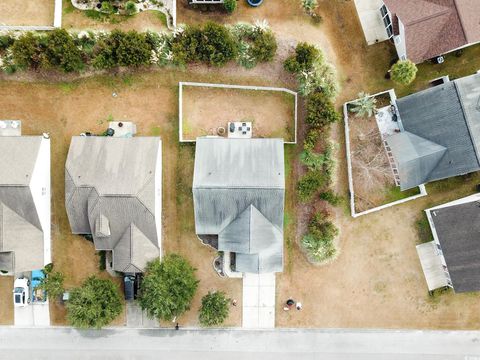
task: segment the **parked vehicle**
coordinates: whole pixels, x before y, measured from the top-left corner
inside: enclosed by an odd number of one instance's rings
[[[45,278],[45,273],[41,270],[35,270],[33,271],[32,272],[32,279],[31,283],[32,291],[32,301],[35,302],[45,302],[47,299],[47,295],[45,290],[39,288],[39,286],[44,278]]]
[[[29,288],[30,283],[29,279],[25,278],[19,278],[14,281],[14,285],[13,296],[14,306],[20,307],[24,307],[28,305],[31,302]]]
[[[134,283],[135,285],[135,277],[131,275],[125,275],[124,278],[124,290],[125,300],[134,300],[135,294],[135,288]]]

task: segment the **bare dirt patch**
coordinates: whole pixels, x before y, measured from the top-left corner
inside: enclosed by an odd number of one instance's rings
[[[248,121],[253,123],[253,137],[273,137],[282,138],[286,141],[295,141],[295,96],[284,92],[236,89],[229,89],[183,85],[183,139],[188,140],[195,140],[197,136],[216,135],[219,127],[226,129],[229,121]]]
[[[1,301],[0,312],[0,325],[13,325],[14,321],[14,313],[13,298],[12,293],[13,289],[14,277],[12,276],[0,276],[0,297]]]
[[[0,0],[0,25],[15,26],[53,26],[54,18],[54,0]]]

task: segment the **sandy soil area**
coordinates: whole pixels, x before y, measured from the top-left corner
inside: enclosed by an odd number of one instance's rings
[[[54,0],[0,0],[0,25],[19,26],[23,25],[34,26],[53,26],[54,18]]]
[[[279,137],[287,141],[295,141],[295,99],[293,95],[284,92],[229,89],[203,87],[183,86],[183,135],[185,140],[194,140],[197,136],[212,135],[217,135],[216,128],[221,127],[227,129],[228,121],[248,121],[253,123],[253,137]]]
[[[14,280],[13,276],[0,276],[0,325],[13,325],[14,321],[13,296],[12,293]]]

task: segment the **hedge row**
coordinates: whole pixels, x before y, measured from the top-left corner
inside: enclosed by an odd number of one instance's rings
[[[304,143],[304,149],[300,156],[300,160],[307,169],[306,173],[298,182],[297,189],[300,200],[304,202],[310,201],[320,193],[319,198],[334,205],[339,205],[340,198],[329,189],[334,169],[333,146],[329,141],[330,131],[329,125],[340,120],[340,115],[335,109],[333,101],[338,91],[338,87],[334,70],[324,59],[323,54],[315,46],[300,42],[295,49],[295,54],[289,57],[284,63],[285,70],[296,75],[299,83],[299,92],[306,97],[306,114],[305,121],[307,125],[307,131]],[[310,222],[307,233],[302,240],[302,246],[306,251],[310,260],[316,262],[324,262],[334,257],[337,253],[334,240],[338,233],[338,229],[329,219],[329,213],[314,214]],[[319,144],[323,152],[316,152],[315,149]]]
[[[239,24],[229,27],[209,22],[202,26],[190,26],[178,29],[171,34],[161,34],[150,32],[143,33],[134,31],[124,32],[118,29],[108,33],[83,32],[76,34],[70,33],[63,29],[57,29],[50,32],[40,33],[27,32],[17,37],[10,35],[0,36],[0,67],[5,71],[10,73],[18,70],[49,70],[54,69],[66,72],[75,72],[90,68],[99,69],[108,69],[121,66],[134,67],[149,65],[178,65],[182,66],[192,63],[201,62],[215,66],[222,66],[233,60],[246,67],[250,68],[261,62],[273,61],[277,48],[276,40],[271,30],[264,24]]]

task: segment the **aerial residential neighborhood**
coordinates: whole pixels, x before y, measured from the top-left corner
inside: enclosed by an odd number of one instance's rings
[[[480,0],[69,0],[0,0],[0,339],[0,359],[13,359],[19,351],[30,358],[99,358],[108,349],[112,358],[161,358],[175,354],[179,359],[223,357],[328,358],[477,358],[480,321],[480,87]]]

